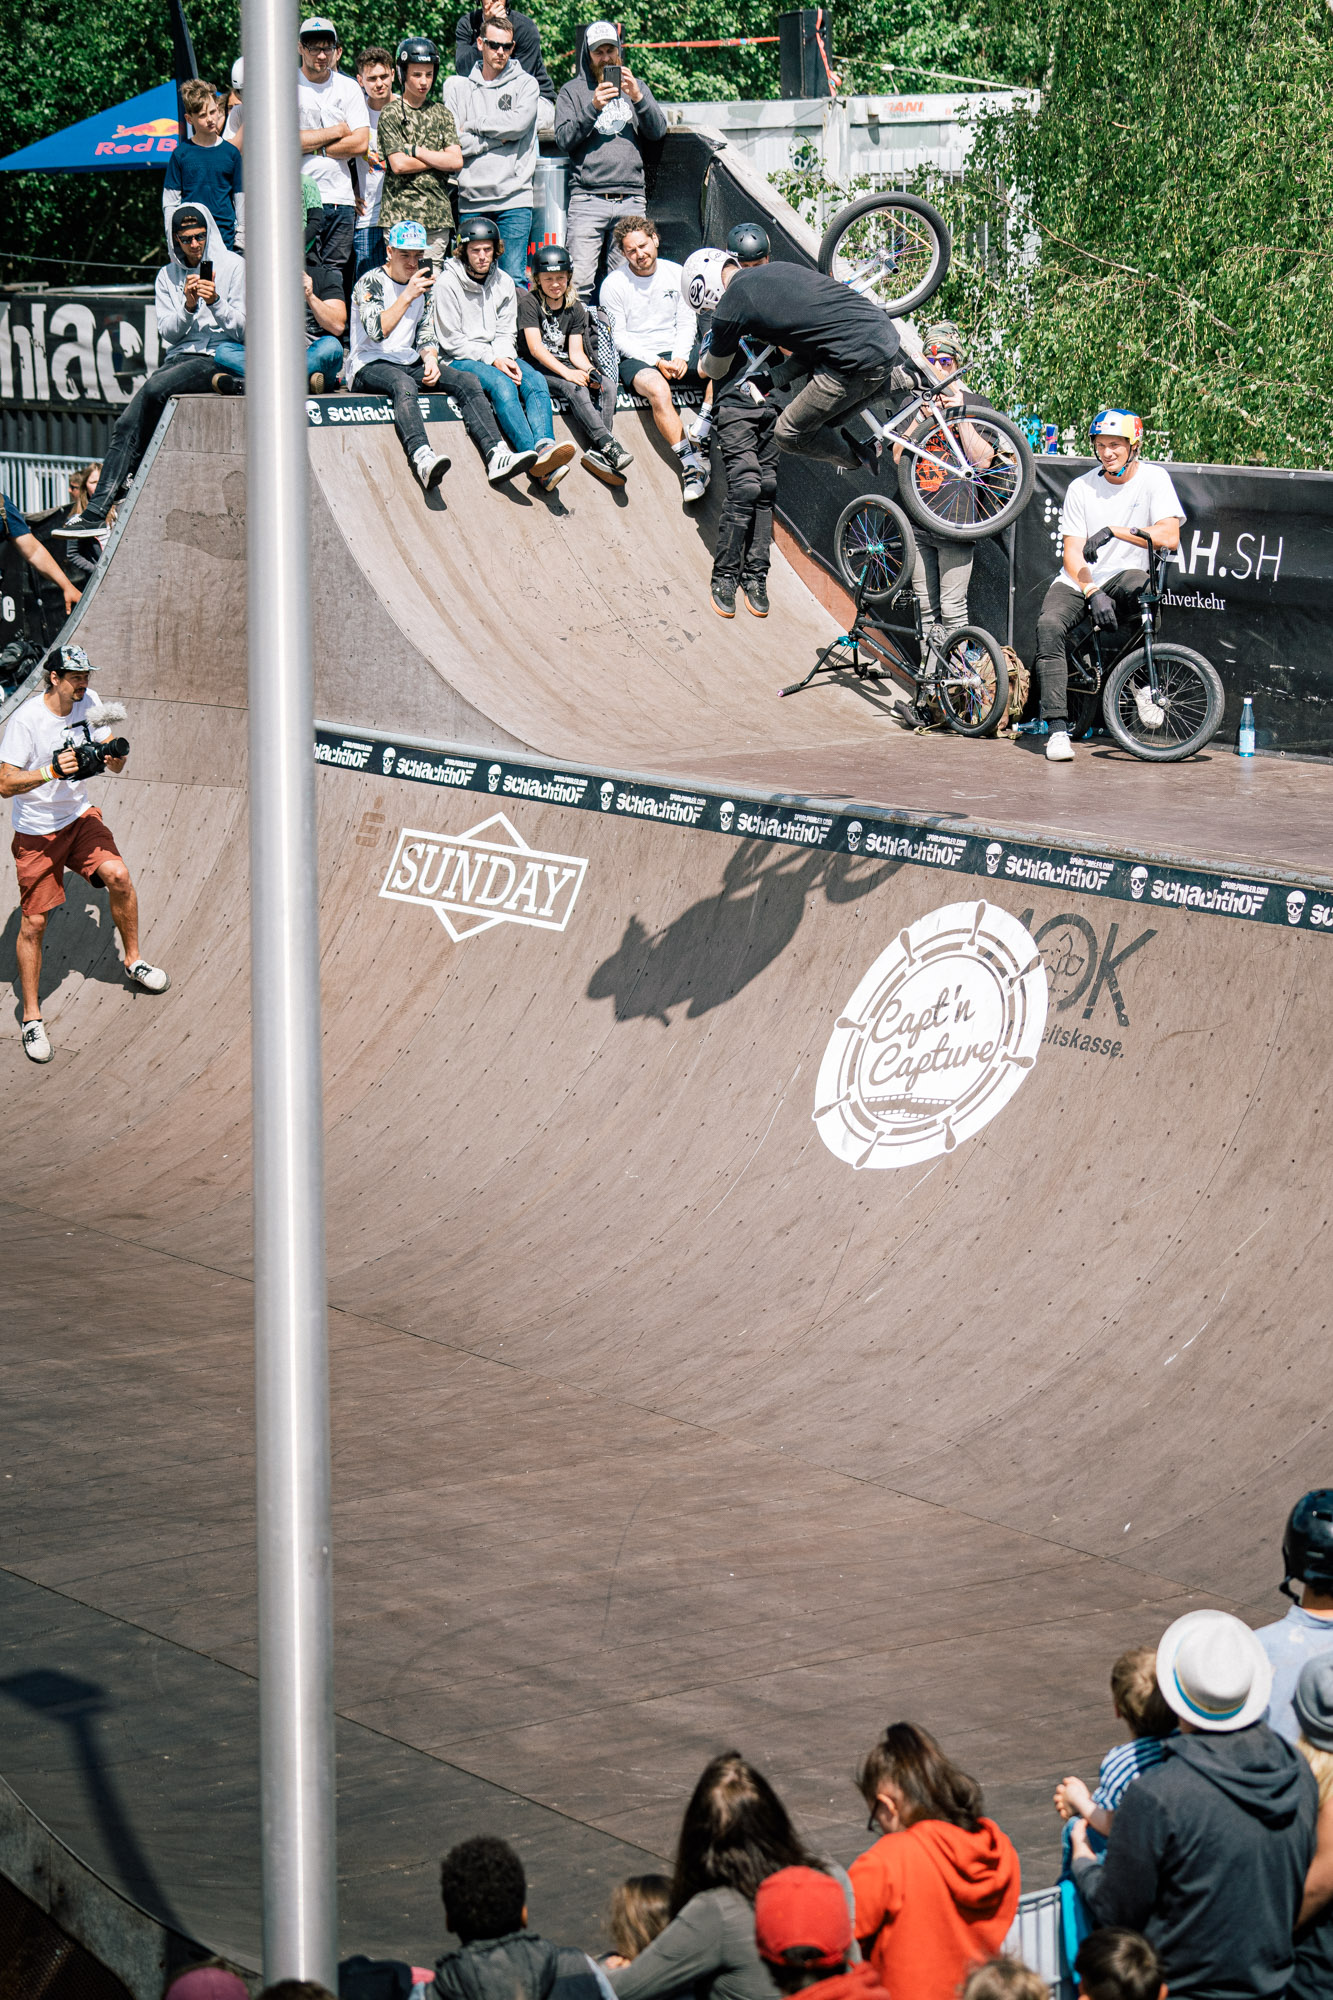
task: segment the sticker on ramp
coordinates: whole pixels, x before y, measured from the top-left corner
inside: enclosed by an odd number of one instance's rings
[[[562,932],[568,924],[588,866],[587,859],[531,849],[504,814],[497,813],[458,835],[403,829],[379,895],[384,899],[424,904],[433,910],[456,943],[506,922]]]
[[[983,1127],[1015,1094],[1036,1060],[1046,1020],[1048,988],[1045,964],[1030,932],[1005,910],[982,901],[940,907],[902,931],[869,968],[847,1003],[824,1052],[816,1087],[814,1121],[828,1150],[855,1168],[891,1168],[918,1163],[952,1150]]]

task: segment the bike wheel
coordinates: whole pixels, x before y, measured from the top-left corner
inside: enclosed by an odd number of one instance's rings
[[[837,212],[826,231],[818,252],[818,268],[875,301],[894,317],[906,316],[934,296],[948,272],[951,254],[951,236],[942,216],[928,202],[894,189],[863,196]]]
[[[961,543],[980,541],[1001,532],[1023,512],[1035,488],[1035,462],[1026,438],[1017,426],[997,412],[973,413],[951,413],[943,424],[932,424],[913,439],[925,456],[905,451],[898,467],[899,499],[916,525],[943,540]],[[991,452],[987,465],[972,465],[958,430],[966,422],[975,451],[977,439]]]
[[[865,578],[861,601],[866,604],[885,604],[909,586],[917,558],[915,539],[909,521],[895,504],[874,493],[855,498],[842,512],[835,527],[834,546],[838,571],[853,593]]]
[[[1003,719],[1009,700],[1009,678],[1003,651],[993,636],[982,628],[968,625],[956,628],[944,638],[941,648],[943,659],[934,687],[949,727],[958,734],[977,737],[986,734]]]
[[[1103,712],[1109,731],[1120,745],[1142,760],[1164,762],[1182,760],[1204,747],[1216,733],[1223,719],[1224,692],[1220,677],[1209,661],[1198,653],[1178,645],[1154,644],[1153,653],[1157,684],[1157,702],[1153,705],[1146,650],[1137,649],[1120,662],[1109,675],[1103,697]],[[1144,714],[1140,704],[1156,707],[1156,714]]]
[[[1100,712],[1100,691],[1078,689],[1071,685],[1068,690],[1067,699],[1068,733],[1072,742],[1077,742],[1086,737],[1096,723]]]

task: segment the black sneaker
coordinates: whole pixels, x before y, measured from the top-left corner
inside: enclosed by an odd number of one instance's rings
[[[883,447],[880,439],[872,437],[861,439],[857,438],[844,428],[840,434],[846,446],[861,466],[870,471],[877,471]]]
[[[602,455],[616,472],[624,474],[634,461],[633,454],[613,437],[602,449]]]
[[[729,619],[735,617],[737,585],[733,579],[726,577],[714,577],[711,586],[711,596],[713,607],[719,616]]]
[[[74,538],[97,537],[106,532],[107,520],[85,510],[73,515],[56,530],[59,536]]]
[[[226,396],[238,396],[246,393],[243,379],[227,371],[218,371],[212,376],[211,386],[215,394]]]
[[[766,578],[761,576],[742,580],[740,587],[749,611],[757,617],[763,618],[769,615],[770,606],[767,590]]]

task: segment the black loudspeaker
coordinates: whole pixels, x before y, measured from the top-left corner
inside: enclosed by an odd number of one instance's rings
[[[779,14],[780,94],[784,99],[823,98],[831,95],[828,72],[833,63],[828,11],[819,7]],[[822,36],[823,54],[819,47]]]

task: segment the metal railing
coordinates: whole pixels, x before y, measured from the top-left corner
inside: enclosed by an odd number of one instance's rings
[[[70,503],[69,476],[91,462],[87,457],[60,457],[20,453],[0,453],[0,490],[8,496],[21,514],[40,513]]]

